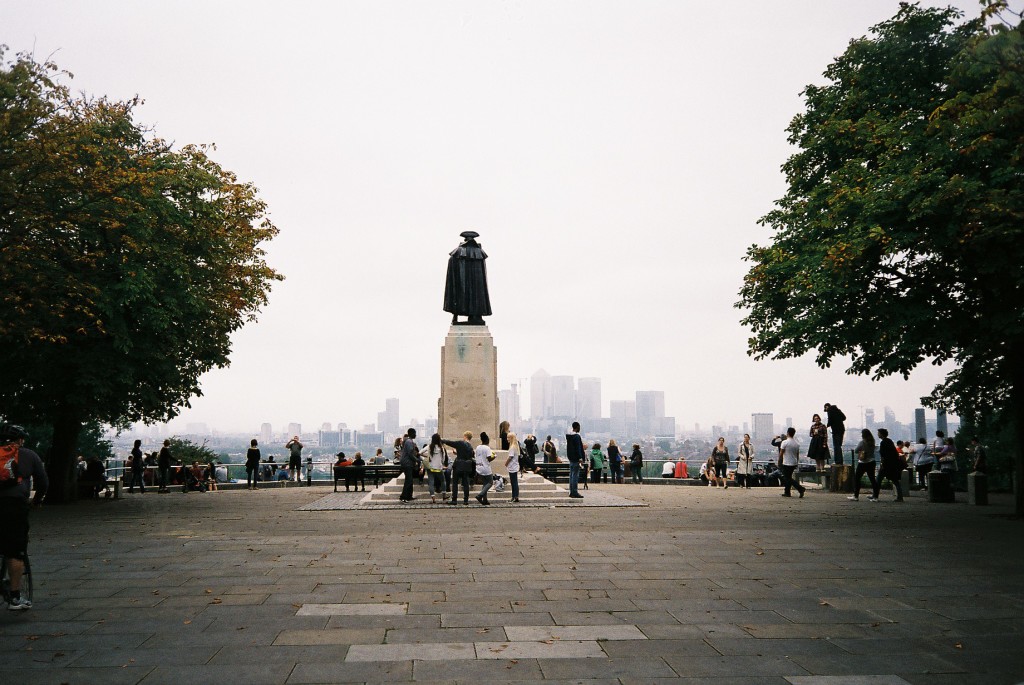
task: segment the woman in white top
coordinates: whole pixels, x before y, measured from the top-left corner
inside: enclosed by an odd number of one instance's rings
[[[436,493],[440,492],[443,501],[447,499],[447,492],[443,473],[448,461],[448,456],[439,434],[435,433],[431,438],[430,444],[421,451],[422,465],[426,473],[428,488],[432,503],[436,503]]]
[[[475,450],[476,474],[480,476],[483,482],[480,493],[474,497],[482,505],[488,506],[489,502],[486,496],[493,483],[492,474],[490,463],[494,458],[493,453],[489,445],[489,437],[485,432],[481,432],[480,435],[481,444]]]
[[[509,443],[508,452],[508,457],[505,462],[510,480],[512,496],[511,501],[514,503],[519,502],[519,495],[518,474],[520,469],[519,460],[521,449],[517,437],[515,433],[508,433],[507,438]]]

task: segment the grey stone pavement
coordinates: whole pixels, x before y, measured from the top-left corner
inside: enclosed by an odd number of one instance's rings
[[[991,507],[929,504],[916,492],[906,504],[851,502],[841,495],[811,490],[805,499],[782,499],[777,491],[627,485],[590,486],[594,505],[607,493],[647,506],[316,508],[328,488],[132,495],[34,511],[31,551],[36,583],[35,608],[22,614],[0,609],[0,683],[174,683],[348,683],[353,682],[684,683],[804,685],[1007,684],[1024,680],[1024,522],[1011,517],[1009,496],[994,496]]]

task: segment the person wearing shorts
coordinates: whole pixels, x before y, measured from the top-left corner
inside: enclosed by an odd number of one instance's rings
[[[0,445],[16,444],[18,448],[16,472],[21,482],[0,486],[0,518],[4,523],[0,528],[0,551],[6,560],[10,586],[11,599],[8,608],[13,611],[23,611],[32,608],[31,600],[21,597],[20,592],[25,560],[27,555],[29,524],[29,501],[33,485],[35,489],[34,504],[40,504],[48,488],[48,480],[41,460],[37,453],[24,447],[24,442],[27,434],[21,426],[5,425],[0,427]]]

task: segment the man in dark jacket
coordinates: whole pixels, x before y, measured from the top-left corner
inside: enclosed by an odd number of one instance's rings
[[[876,486],[873,494],[876,501],[878,500],[880,484],[883,478],[887,478],[895,487],[897,493],[896,502],[904,502],[900,478],[902,469],[898,452],[894,443],[889,437],[888,429],[880,428],[876,431],[880,439],[879,452],[881,459],[881,470],[878,478],[875,482]]]
[[[455,441],[442,439],[442,444],[452,447],[456,450],[456,457],[452,469],[451,498],[448,505],[457,505],[459,486],[461,482],[463,491],[463,504],[468,506],[469,491],[472,477],[475,472],[475,451],[470,441],[473,434],[467,431],[463,435],[463,440]]]
[[[570,464],[569,487],[569,498],[582,498],[578,491],[578,484],[580,475],[581,465],[585,457],[581,436],[579,435],[580,425],[578,422],[572,422],[572,432],[566,435],[566,442],[567,456]]]
[[[846,415],[835,405],[828,403],[824,403],[824,410],[827,415],[827,428],[831,428],[832,432],[834,462],[837,464],[843,464],[843,454],[842,449],[845,432],[845,425]]]
[[[400,457],[400,464],[404,477],[403,489],[401,494],[400,501],[405,502],[409,502],[413,500],[413,480],[417,477],[420,462],[419,455],[419,449],[415,442],[416,432],[415,428],[409,428],[403,442]]]

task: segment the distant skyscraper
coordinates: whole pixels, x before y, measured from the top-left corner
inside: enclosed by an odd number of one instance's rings
[[[520,400],[517,384],[512,384],[511,389],[498,390],[499,410],[499,421],[508,420],[512,426],[516,426],[521,420],[520,411]]]
[[[790,427],[794,427],[794,425],[792,417],[786,417],[785,424],[786,428]]]
[[[272,438],[272,427],[270,423],[262,423],[260,431],[260,441],[265,444],[270,442]]]
[[[636,402],[632,400],[610,400],[610,428],[612,433],[621,436],[634,436],[636,433]]]
[[[639,433],[647,435],[661,434],[665,431],[661,419],[665,418],[664,391],[635,391],[636,403],[637,425]]]
[[[864,408],[864,418],[865,428],[872,431],[875,427],[875,413],[873,408]]]
[[[588,419],[599,418],[602,416],[601,405],[601,378],[588,377],[578,379],[577,404],[577,416],[582,419]]]
[[[551,376],[544,370],[540,369],[531,376],[530,396],[531,412],[531,419],[535,421],[539,419],[550,417],[552,414]]]
[[[946,410],[940,408],[936,410],[936,431],[942,431],[946,437],[950,437],[948,430]]]
[[[323,422],[320,429],[322,431],[330,431],[332,430],[332,426],[330,422]]]
[[[774,417],[772,413],[753,413],[751,421],[753,428],[753,433],[752,440],[762,446],[770,443],[774,435]]]
[[[884,419],[885,425],[891,429],[894,428],[897,422],[894,410],[890,406],[885,406],[883,411],[884,415]]]
[[[292,422],[288,424],[288,434],[289,438],[296,435],[301,435],[301,423]]]
[[[551,417],[566,419],[574,419],[578,417],[576,405],[576,398],[574,376],[554,376],[550,377],[552,402]]]
[[[399,401],[397,398],[387,398],[385,401],[385,410],[382,412],[378,412],[378,419],[377,423],[379,431],[385,434],[392,435],[396,435],[400,432]]]
[[[915,431],[913,436],[912,436],[915,441],[921,438],[928,438],[925,412],[925,408],[917,408],[914,410],[915,424]]]

